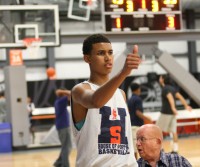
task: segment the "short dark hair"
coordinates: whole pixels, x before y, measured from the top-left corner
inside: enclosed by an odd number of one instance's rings
[[[82,50],[84,55],[85,54],[90,54],[90,53],[92,49],[92,45],[94,44],[103,42],[104,43],[111,43],[107,37],[106,37],[102,34],[94,34],[92,35],[91,35],[84,40]]]
[[[164,80],[164,84],[167,85],[173,85],[173,82],[170,76],[169,75],[165,75],[163,78]]]
[[[68,90],[64,87],[61,87],[58,89],[63,90]]]
[[[131,86],[131,90],[134,91],[135,91],[140,88],[140,84],[136,83],[132,83]]]
[[[4,91],[1,91],[0,93],[0,97],[5,96],[5,95]]]

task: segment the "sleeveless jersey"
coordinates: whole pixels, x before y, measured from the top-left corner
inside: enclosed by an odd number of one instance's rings
[[[77,148],[77,152],[76,167],[133,167],[138,166],[134,155],[134,151],[132,139],[132,135],[130,119],[129,113],[123,96],[120,90],[121,89],[117,89],[113,96],[103,107],[99,108],[94,108],[88,109],[84,125],[79,131],[75,128],[73,120],[72,123],[72,128]],[[96,90],[99,86],[93,84],[86,81],[83,83],[88,83],[92,90]],[[73,108],[71,111],[73,112]]]

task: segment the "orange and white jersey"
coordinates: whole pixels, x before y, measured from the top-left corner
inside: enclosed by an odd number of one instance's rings
[[[138,166],[134,154],[134,150],[132,140],[132,134],[131,127],[130,118],[126,103],[120,89],[117,89],[112,98],[101,108],[96,108],[88,109],[87,115],[83,126],[80,131],[76,129],[73,122],[72,127],[77,147],[77,154],[76,167],[133,167]],[[86,81],[84,82],[87,83],[91,86],[91,89],[96,90],[98,86]]]

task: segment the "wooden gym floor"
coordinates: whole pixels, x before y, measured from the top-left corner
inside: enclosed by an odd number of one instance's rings
[[[57,147],[56,148],[36,149],[32,150],[20,151],[14,151],[11,153],[0,154],[0,167],[52,167],[54,162],[57,157],[61,148]],[[193,167],[200,167],[200,135],[196,135],[192,137],[188,137],[180,138],[179,141],[179,153],[185,157],[189,160]],[[73,149],[70,155],[70,161],[71,167],[75,167],[76,150],[74,149]],[[165,140],[164,143],[164,150],[167,152],[171,151],[170,150],[170,144],[169,140]]]

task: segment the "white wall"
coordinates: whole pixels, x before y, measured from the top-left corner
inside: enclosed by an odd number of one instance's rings
[[[87,64],[82,60],[83,61],[76,61],[60,62],[60,61],[56,63],[57,78],[60,79],[82,78],[88,78],[89,76],[89,68]],[[81,44],[77,44],[75,45],[63,45],[59,48],[56,48],[56,57],[59,58],[63,57],[61,58],[67,57],[69,58],[74,57],[82,59],[82,46]],[[149,72],[156,72],[159,74],[165,73],[165,71],[155,60],[153,56],[152,59],[145,60],[140,66],[138,70],[133,71],[131,75],[145,75]],[[159,49],[164,50],[170,53],[175,54],[186,54],[187,52],[187,42],[185,41],[172,41],[168,42],[159,42],[159,46],[158,44]],[[114,55],[115,55],[114,59],[116,63],[114,64],[112,75],[116,74],[123,66],[123,63],[125,59],[126,54],[125,56],[124,52],[126,48],[126,44],[124,43],[113,43]],[[187,70],[189,70],[189,65],[188,58],[186,57],[177,57],[176,60],[179,63]],[[197,50],[200,50],[200,43],[198,43],[197,46]],[[198,63],[199,65],[200,58],[198,58]]]
[[[89,69],[88,64],[83,61],[82,48],[82,43],[78,44],[65,44],[55,48],[55,53],[56,59],[69,58],[80,58],[80,60],[68,61],[57,61],[55,65],[57,75],[57,79],[66,79],[89,78]],[[160,65],[156,63],[154,57],[146,60],[142,62],[138,70],[133,71],[131,75],[145,75],[149,72],[155,72],[159,74],[165,73],[165,71]],[[168,42],[159,42],[158,46],[160,50],[161,49],[173,54],[187,54],[187,41],[170,41]],[[111,75],[115,74],[123,67],[123,63],[126,55],[124,53],[126,49],[126,43],[112,43],[113,48],[115,57],[116,65],[114,65],[113,71]],[[26,76],[27,81],[42,80],[47,79],[46,72],[46,68],[42,67],[38,68],[38,67],[32,68],[34,67],[27,67]],[[44,48],[41,48],[38,56],[32,57],[29,56],[26,50],[23,51],[23,55],[24,59],[42,59],[46,58],[46,53]],[[179,63],[187,70],[189,69],[188,62],[188,57],[177,57],[176,60]],[[0,50],[0,60],[5,60],[5,50]],[[3,68],[0,71],[0,82],[4,81]],[[197,52],[200,53],[200,41],[197,41],[196,45],[197,47]],[[198,56],[198,66],[200,63],[200,59]],[[198,68],[198,73],[200,70]]]

